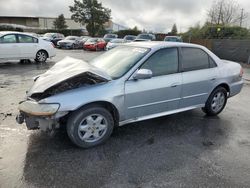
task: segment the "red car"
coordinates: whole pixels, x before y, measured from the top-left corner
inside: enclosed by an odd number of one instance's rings
[[[97,51],[100,50],[104,50],[106,46],[107,43],[101,38],[91,38],[89,39],[84,43],[83,48],[85,50],[93,50]]]

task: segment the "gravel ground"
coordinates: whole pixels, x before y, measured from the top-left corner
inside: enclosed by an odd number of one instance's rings
[[[66,56],[70,56],[87,60],[101,54],[103,52],[84,52],[80,50],[69,51],[65,50],[58,50],[58,56],[45,64],[21,64],[14,62],[0,65],[0,184],[0,188],[19,187],[106,187],[124,188],[133,187],[222,187],[250,187],[250,114],[249,110],[250,102],[250,84],[246,83],[241,93],[228,101],[228,105],[222,114],[217,117],[210,118],[205,116],[199,109],[155,119],[127,125],[116,129],[106,144],[87,150],[79,149],[72,144],[63,130],[59,131],[55,136],[51,137],[39,131],[27,131],[24,125],[20,126],[14,121],[17,113],[17,103],[23,99],[25,92],[32,84],[32,77],[44,72],[56,62]]]

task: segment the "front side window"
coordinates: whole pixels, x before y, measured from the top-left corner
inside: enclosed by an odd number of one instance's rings
[[[16,39],[16,35],[12,34],[8,35],[6,35],[0,38],[0,43],[16,43],[17,42]]]
[[[155,76],[159,76],[171,74],[179,72],[178,71],[178,52],[177,48],[168,48],[166,49],[162,49],[153,54],[142,66],[141,69],[150,69],[152,72],[154,77]]]
[[[35,43],[36,39],[35,41],[34,38],[30,36],[24,35],[18,35],[19,43]]]
[[[203,50],[196,48],[184,48],[186,47],[182,48],[182,71],[191,71],[196,70],[207,69],[210,67],[209,64],[209,58],[207,54]]]

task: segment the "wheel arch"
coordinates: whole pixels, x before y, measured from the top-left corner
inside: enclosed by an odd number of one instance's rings
[[[229,97],[231,91],[230,90],[230,86],[226,83],[221,83],[217,85],[213,90],[213,92],[216,88],[221,87],[225,88],[227,90],[228,94]]]
[[[48,51],[44,49],[39,49],[36,53],[36,54],[41,51],[43,51],[47,54],[47,58],[49,58],[50,57]]]
[[[77,109],[74,111],[89,107],[94,106],[98,106],[102,107],[106,109],[110,112],[114,119],[115,126],[118,126],[119,124],[119,118],[120,120],[119,112],[115,105],[109,102],[105,101],[97,101],[89,103],[82,105],[84,106],[81,106]]]

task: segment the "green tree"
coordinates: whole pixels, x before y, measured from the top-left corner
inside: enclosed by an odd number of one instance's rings
[[[53,24],[55,28],[55,29],[60,30],[67,29],[68,26],[66,24],[65,18],[63,14],[62,14],[57,17],[59,18],[55,18],[57,19],[53,22]]]
[[[177,28],[176,24],[174,24],[171,30],[171,34],[173,35],[177,35]]]
[[[74,0],[74,6],[69,7],[72,14],[71,18],[75,21],[80,23],[84,25],[85,24],[86,24],[86,28],[91,36],[94,36],[99,33],[103,30],[103,25],[110,20],[111,16],[111,10],[102,6],[102,3],[100,3],[96,0],[84,0],[80,1],[78,0]]]
[[[136,26],[131,30],[138,31],[138,27]]]

